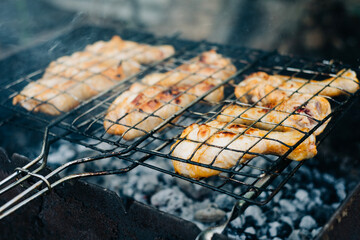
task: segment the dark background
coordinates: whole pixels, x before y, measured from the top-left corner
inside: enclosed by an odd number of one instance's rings
[[[356,0],[295,0],[291,1],[281,0],[254,1],[242,0],[110,0],[104,1],[98,0],[3,0],[0,3],[0,57],[5,55],[17,48],[43,40],[69,27],[89,21],[101,25],[112,24],[116,26],[126,26],[145,29],[159,35],[170,35],[180,32],[184,38],[195,40],[206,39],[213,42],[236,44],[248,47],[269,50],[276,49],[282,53],[299,55],[327,59],[339,59],[358,66],[360,53],[360,33],[357,29],[360,24],[360,2]]]

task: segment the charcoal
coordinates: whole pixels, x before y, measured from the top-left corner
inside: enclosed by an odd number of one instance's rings
[[[291,201],[284,199],[283,199],[279,201],[280,206],[283,211],[288,212],[294,212],[296,211],[296,207]]]
[[[253,216],[247,216],[243,219],[245,219],[245,225],[244,225],[245,227],[254,226],[258,226],[257,222],[254,218]]]
[[[312,169],[312,173],[313,179],[315,182],[320,182],[322,179],[322,175],[318,169]],[[320,184],[321,186],[321,183]]]
[[[135,190],[130,187],[126,188],[125,187],[122,189],[122,193],[127,196],[130,197],[132,197],[134,194]]]
[[[281,215],[281,210],[277,207],[273,207],[275,208],[271,208],[267,211],[265,213],[266,218],[268,222],[274,221],[278,219]]]
[[[242,218],[241,216],[233,220],[230,224],[232,228],[239,229],[243,227],[244,223],[244,221],[245,221],[243,217]]]
[[[304,229],[300,229],[299,235],[301,239],[305,240],[309,240],[312,239],[311,234],[308,230]]]
[[[230,210],[231,210],[235,202],[235,200],[231,197],[227,195],[221,194],[217,196],[216,195],[215,202],[221,209],[229,211]]]
[[[298,226],[301,220],[301,218],[303,215],[303,213],[296,212],[292,212],[287,215],[292,219],[293,223],[294,228],[295,227],[299,227]]]
[[[299,227],[305,229],[310,230],[316,227],[317,225],[315,220],[310,216],[306,216],[302,218],[300,223]]]
[[[292,228],[293,228],[293,222],[291,218],[287,216],[284,216],[284,215],[280,217],[281,222],[282,222],[288,225]]]
[[[255,235],[256,233],[255,229],[252,227],[247,227],[244,231],[244,233],[252,235]]]
[[[290,224],[287,222],[281,221],[280,219],[280,225],[277,229],[277,236],[283,239],[287,238],[290,234],[292,232],[292,228]]]
[[[241,240],[247,240],[247,238],[246,234],[236,234],[232,235],[230,235],[228,236],[232,239]]]
[[[300,180],[302,181],[313,182],[314,177],[313,173],[308,166],[304,165],[303,167],[302,165],[301,172],[301,176],[299,176]]]
[[[148,175],[145,177],[139,178],[136,185],[137,189],[141,191],[139,192],[142,192],[147,195],[153,194],[156,190],[159,182],[157,178],[157,175],[151,174],[153,175]]]
[[[321,191],[318,189],[312,189],[311,192],[310,196],[313,201],[314,202],[318,204],[322,204],[321,195]]]
[[[214,207],[214,206],[210,206],[204,209],[201,209],[195,212],[195,214],[194,218],[199,221],[202,222],[208,223],[213,222],[217,222],[221,220],[225,217],[226,213],[220,209]]]
[[[300,235],[300,230],[293,230],[290,235],[289,234],[288,240],[301,240]]]
[[[100,185],[100,186],[105,184],[105,180],[104,177],[99,177],[95,179],[95,183],[98,185]]]
[[[283,193],[281,192],[279,192],[279,193],[275,195],[272,201],[275,203],[278,203],[281,198],[283,197]]]
[[[334,186],[329,184],[324,183],[323,187],[321,189],[321,197],[322,201],[326,204],[331,204],[336,202],[340,200],[339,199],[335,189],[334,190]]]
[[[338,208],[340,205],[340,203],[338,202],[334,202],[336,203],[331,204],[331,206],[334,210]]]
[[[293,197],[293,187],[289,184],[285,184],[283,188],[282,194],[282,198],[285,199],[292,199]]]
[[[158,192],[154,195],[151,198],[151,203],[155,206],[159,207],[161,210],[172,213],[179,209],[181,209],[185,204],[188,200],[184,193],[181,192],[179,188],[175,187],[171,189],[165,189]]]
[[[320,228],[313,229],[311,232],[312,237],[315,238],[317,235],[318,237],[318,235],[322,229],[322,227],[318,227]]]
[[[309,196],[308,192],[302,189],[300,189],[296,192],[295,196],[299,201],[300,202],[306,204],[309,200]]]
[[[269,229],[269,235],[272,237],[278,236],[278,228],[282,225],[278,222],[273,222],[269,223],[270,228]]]
[[[258,239],[256,235],[257,234],[245,233],[245,237],[246,235],[245,239],[248,240],[257,240]]]
[[[340,181],[341,182],[337,182],[335,185],[336,192],[338,196],[338,197],[341,201],[345,199],[346,195],[345,187],[344,182]]]
[[[264,215],[260,207],[253,205],[255,206],[250,206],[245,210],[244,215],[245,216],[248,218],[252,218],[257,226],[260,226],[264,224],[266,220]]]
[[[133,197],[135,200],[142,203],[146,203],[146,196],[140,193],[135,193]]]
[[[180,189],[188,196],[194,199],[202,199],[211,193],[211,190],[207,188],[202,187],[196,184],[193,184],[187,181],[180,179],[176,179],[176,182]]]
[[[58,143],[59,145],[59,147],[57,151],[52,151],[49,155],[48,157],[50,165],[52,163],[63,164],[67,162],[75,157],[77,152],[74,146],[70,144],[65,144],[67,143],[63,140],[62,140]]]
[[[323,180],[327,182],[327,183],[334,184],[336,180],[335,180],[334,176],[330,175],[331,174],[324,173],[322,176]]]

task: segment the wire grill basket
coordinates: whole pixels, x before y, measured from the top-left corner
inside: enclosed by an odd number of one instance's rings
[[[288,155],[324,123],[331,118],[330,122],[323,133],[317,137],[317,146],[334,126],[337,121],[353,101],[357,94],[344,91],[344,94],[338,97],[326,97],[330,103],[332,111],[312,129],[306,132],[300,131],[304,135],[295,145],[291,146],[281,142],[288,150],[280,156],[270,156],[253,152],[251,147],[240,154],[252,154],[253,158],[242,163],[238,162],[234,167],[227,169],[217,167],[212,164],[203,164],[172,156],[171,146],[177,141],[185,141],[180,136],[181,132],[192,123],[206,123],[217,118],[224,106],[231,104],[239,104],[246,108],[259,107],[257,103],[249,104],[241,103],[234,95],[234,87],[251,73],[261,71],[268,73],[288,76],[288,80],[299,77],[310,80],[320,80],[330,78],[336,79],[340,77],[339,71],[350,67],[337,62],[315,61],[295,57],[282,56],[275,52],[267,52],[234,46],[227,46],[205,42],[196,42],[181,40],[175,37],[169,38],[157,38],[149,34],[125,30],[117,33],[125,39],[155,45],[170,44],[175,47],[177,53],[162,61],[143,67],[140,72],[118,83],[112,88],[84,102],[69,112],[64,112],[58,116],[50,116],[40,113],[29,112],[19,106],[12,106],[12,98],[20,92],[25,86],[41,77],[48,62],[64,54],[63,50],[53,54],[46,59],[26,65],[26,71],[19,73],[12,71],[0,87],[0,105],[2,109],[0,124],[3,128],[12,125],[20,128],[43,133],[43,143],[40,155],[24,167],[16,169],[14,173],[0,183],[2,187],[1,194],[29,178],[39,179],[31,187],[8,202],[0,208],[1,218],[59,184],[70,179],[100,175],[123,174],[139,166],[147,167],[191,182],[251,203],[266,204],[281,188],[304,162],[295,162],[287,159]],[[200,54],[212,49],[229,59],[236,68],[236,73],[199,96],[195,96],[189,104],[181,107],[152,130],[144,133],[139,137],[128,141],[119,136],[106,133],[103,124],[106,113],[114,99],[149,73],[173,71]],[[61,166],[45,176],[37,173],[46,166],[49,147],[60,139],[84,146],[97,152],[97,155],[73,160]],[[80,28],[66,36],[54,41],[63,44],[69,43],[71,47],[65,54],[80,50],[90,42],[111,36],[114,32],[109,30]],[[220,175],[204,179],[194,179],[175,173],[171,161],[178,161],[220,171]],[[120,168],[98,169],[70,174],[58,180],[54,180],[53,176],[73,166],[111,158],[122,163]],[[224,99],[214,105],[204,100],[208,95],[224,86]],[[80,46],[70,43],[83,35],[78,33],[91,32],[92,36]],[[262,120],[263,117],[254,121],[247,128],[249,129]],[[236,151],[228,146],[221,147],[221,151]],[[241,191],[233,192],[231,186],[240,187]],[[273,125],[270,133],[285,121]],[[156,113],[148,113],[145,118],[156,116]],[[143,131],[135,125],[127,128]],[[269,139],[266,134],[257,140]],[[297,113],[295,108],[292,113],[288,113],[288,117]],[[168,164],[162,165],[156,164],[160,160]],[[309,99],[319,95],[320,90]],[[275,188],[268,187],[272,181]],[[188,94],[188,90],[184,90],[181,94]],[[300,88],[290,94],[297,94]],[[239,136],[248,134],[243,131]],[[35,66],[42,66],[37,70]],[[245,118],[239,114],[238,118]],[[329,84],[322,87],[327,88]]]

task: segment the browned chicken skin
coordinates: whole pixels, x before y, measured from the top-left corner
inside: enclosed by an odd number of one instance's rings
[[[84,101],[110,88],[120,81],[140,71],[141,65],[159,61],[173,54],[175,49],[171,46],[166,45],[160,46],[152,46],[129,41],[124,41],[118,36],[114,36],[109,42],[99,41],[86,47],[84,51],[74,53],[70,56],[64,56],[51,63],[46,69],[41,79],[27,85],[18,95],[13,98],[13,104],[19,104],[29,111],[42,112],[51,115],[58,115],[62,112],[66,112],[72,109]]]
[[[328,96],[332,97],[337,95],[346,94],[346,92],[355,93],[359,88],[358,80],[356,77],[356,73],[351,70],[341,70],[337,75],[337,77],[321,81],[309,80],[297,78],[292,78],[276,75],[269,75],[264,72],[257,72],[250,75],[243,81],[238,84],[235,89],[235,95],[241,102],[248,103],[258,103],[258,105],[275,105],[281,102],[297,90],[298,93],[307,94],[311,94],[313,95],[320,91],[319,95]]]
[[[321,96],[328,96],[332,97],[349,92],[353,93],[359,89],[358,80],[354,71],[350,70],[341,70],[337,75],[338,77],[331,78],[321,81],[308,80],[299,78],[293,78],[277,75],[269,75],[264,72],[257,72],[250,75],[243,81],[239,83],[235,90],[236,97],[243,103],[255,103],[260,107],[251,108],[247,110],[243,107],[237,106],[225,107],[221,114],[216,120],[228,122],[240,115],[240,118],[236,118],[234,122],[245,124],[251,124],[263,117],[260,121],[253,125],[263,129],[271,129],[277,124],[286,119],[276,130],[283,131],[287,131],[297,129],[303,131],[309,131],[322,120],[331,113],[331,106],[327,99]],[[320,134],[325,128],[330,119],[317,129],[314,133],[316,135]],[[313,96],[319,92],[320,96]],[[290,115],[295,110],[296,114]]]
[[[331,113],[331,106],[327,99],[318,96],[314,97],[308,94],[296,94],[285,100],[279,105],[273,109],[266,107],[253,107],[251,108],[238,105],[233,105],[225,106],[220,114],[217,118],[218,121],[225,122],[230,122],[249,125],[255,123],[254,126],[261,129],[270,130],[274,128],[278,124],[282,123],[274,129],[278,131],[285,131],[298,130],[307,132],[313,128],[322,120]],[[329,120],[328,120],[315,130],[314,134],[319,135],[325,128]],[[302,105],[307,101],[306,105]],[[291,114],[294,112],[295,110],[295,114]]]
[[[237,165],[238,162],[242,163],[257,156],[250,153],[281,155],[286,153],[290,148],[285,145],[293,146],[305,135],[297,131],[281,132],[270,132],[247,127],[243,125],[235,124],[231,124],[226,127],[227,123],[214,121],[204,124],[193,124],[186,128],[182,133],[179,140],[172,145],[172,156],[198,163],[214,166],[225,169],[229,169]],[[197,179],[204,177],[208,177],[219,174],[219,171],[195,165],[174,160],[173,164],[176,172],[185,176]],[[289,159],[299,161],[314,157],[317,153],[314,134],[310,136],[288,155]],[[245,156],[244,151],[249,151]],[[264,139],[265,134],[269,134]]]
[[[278,88],[290,91],[294,91],[298,90],[299,93],[311,94],[313,95],[321,91],[319,95],[334,97],[340,95],[346,94],[347,92],[351,93],[355,93],[359,88],[359,82],[355,72],[351,70],[347,70],[343,69],[336,74],[337,77],[333,77],[325,80],[320,81],[312,80],[308,80],[300,78],[284,76],[280,75],[273,75],[285,81]]]
[[[109,108],[104,121],[104,129],[110,134],[123,135],[123,139],[130,140],[143,135],[150,131],[160,124],[166,119],[190,103],[197,98],[210,90],[235,73],[236,69],[229,59],[225,58],[218,54],[214,50],[210,50],[193,59],[174,70],[166,73],[156,73],[148,75],[138,83],[134,83],[129,89],[116,98]],[[217,102],[223,99],[223,87],[219,87],[204,99],[210,102]]]

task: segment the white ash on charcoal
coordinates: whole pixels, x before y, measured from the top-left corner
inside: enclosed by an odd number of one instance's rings
[[[329,220],[331,216],[355,185],[351,180],[347,179],[345,174],[340,177],[321,172],[320,168],[312,166],[310,160],[308,164],[303,165],[292,178],[271,201],[263,206],[250,205],[241,216],[235,219],[225,231],[226,235],[232,239],[312,239],[318,235],[322,228]],[[201,229],[216,225],[226,220],[236,200],[228,195],[221,194],[191,183],[142,166],[139,166],[124,174],[85,179],[116,192],[121,196],[127,196],[146,204],[153,206],[158,209],[196,223]],[[97,154],[85,148],[73,145],[62,140],[58,148],[50,149],[49,162],[53,168],[77,158]],[[115,158],[109,158],[92,162],[87,164],[81,164],[68,170],[65,174],[94,170],[115,169],[127,166],[131,163]],[[172,170],[171,161],[159,158],[146,161],[158,167]],[[228,188],[235,193],[240,193],[242,189],[236,185]],[[259,159],[259,166],[265,165],[266,161]],[[248,168],[249,173],[257,174],[254,169]],[[142,153],[136,153],[140,159]],[[275,184],[268,187],[275,188]]]
[[[208,223],[217,222],[224,219],[226,212],[218,208],[218,206],[214,205],[210,205],[204,209],[197,210],[195,213],[194,218],[196,220],[204,223]]]

